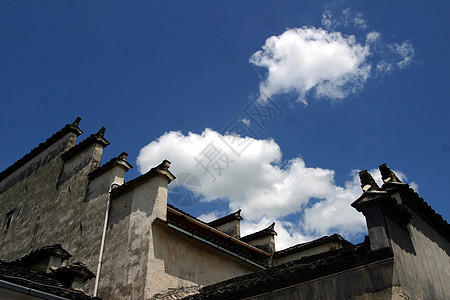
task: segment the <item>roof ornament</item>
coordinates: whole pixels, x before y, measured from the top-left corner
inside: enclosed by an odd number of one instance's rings
[[[359,172],[360,181],[361,183],[361,187],[363,191],[364,192],[376,190],[380,190],[380,189],[378,185],[375,181],[371,175],[367,170],[362,170],[364,171]]]
[[[81,118],[82,117],[78,116],[71,125],[76,126],[78,126],[81,120]]]
[[[274,231],[275,223],[274,221],[270,226],[265,229],[269,231]]]
[[[102,126],[102,128],[95,134],[98,135],[102,137],[104,137],[105,131],[106,131],[106,127]]]
[[[171,164],[171,162],[166,159],[164,159],[156,168],[160,170],[168,170]]]
[[[392,170],[388,167],[387,167],[386,163],[379,165],[379,169],[382,177],[383,182],[393,182],[402,183]]]
[[[123,152],[117,157],[120,159],[126,161],[128,156],[128,154],[129,153]]]

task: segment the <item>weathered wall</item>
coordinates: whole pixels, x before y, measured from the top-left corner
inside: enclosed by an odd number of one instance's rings
[[[395,257],[395,264],[401,285],[406,294],[413,299],[450,299],[450,286],[448,283],[450,276],[450,246],[447,240],[427,222],[424,219],[414,208],[408,207],[413,216],[407,228],[396,223],[391,220],[387,220],[387,225],[391,244]]]
[[[69,132],[64,136],[44,150],[7,177],[3,179],[0,183],[0,194],[4,193],[8,189],[32,175],[37,170],[42,166],[45,165],[53,160],[63,152],[68,149],[74,146],[76,142],[77,135],[71,132]]]
[[[238,220],[234,220],[232,221],[215,227],[217,228],[217,229],[234,237],[239,238],[240,236],[240,221]]]
[[[161,176],[157,176],[112,199],[106,239],[104,259],[99,287],[99,296],[105,299],[148,299],[155,294],[167,291],[170,288],[176,288],[184,286],[206,285],[255,271],[257,268],[220,251],[196,241],[165,226],[167,207],[167,190],[168,180]]]
[[[14,183],[0,195],[0,201],[3,215],[15,208],[12,221],[7,231],[0,230],[0,259],[7,260],[14,260],[42,247],[59,243],[72,255],[68,263],[80,261],[86,264],[89,269],[95,272],[100,243],[103,220],[107,196],[107,189],[88,202],[84,201],[86,188],[89,182],[86,175],[99,166],[103,148],[94,143],[67,161],[63,161],[60,155],[64,151],[74,146],[76,136],[70,133],[46,149],[29,162],[1,182],[7,185]],[[86,289],[87,293],[92,291],[92,283],[88,282]]]
[[[340,273],[332,276],[328,276],[304,283],[277,290],[264,294],[249,298],[248,299],[268,300],[270,299],[285,300],[308,299],[328,299],[326,300],[351,299],[359,300],[366,299],[378,299],[382,300],[389,299],[407,299],[401,298],[402,294],[401,288],[396,287],[392,288],[393,273],[394,271],[392,259],[387,261],[381,262]]]
[[[166,227],[160,226],[153,226],[153,236],[154,252],[155,258],[164,261],[164,269],[167,274],[172,276],[202,285],[208,285],[234,277],[254,272],[259,270],[258,268],[212,247],[191,238],[190,237]]]
[[[144,299],[146,285],[155,283],[148,279],[147,272],[154,267],[149,260],[153,255],[152,250],[151,230],[152,222],[157,218],[165,219],[167,190],[168,180],[160,177],[155,177],[117,197],[112,199],[107,231],[104,255],[104,262],[101,273],[99,288],[99,296],[108,299]]]

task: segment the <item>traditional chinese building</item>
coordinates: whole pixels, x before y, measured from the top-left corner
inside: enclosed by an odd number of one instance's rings
[[[402,183],[386,165],[379,166],[384,183],[380,188],[366,171],[360,172],[363,194],[351,205],[366,216],[369,235],[363,243],[354,246],[337,234],[279,251],[275,249],[275,224],[247,236],[240,236],[240,210],[208,224],[167,203],[168,184],[176,178],[170,171],[170,162],[166,160],[143,175],[129,181],[124,180],[125,172],[133,167],[127,162],[127,154],[123,153],[101,165],[102,150],[109,145],[103,128],[78,143],[77,139],[82,133],[78,119],[68,124],[0,174],[0,200],[2,228],[0,232],[0,295],[0,299],[90,299],[92,295],[105,299],[179,299],[185,297],[195,299],[441,299],[450,298],[450,287],[446,282],[450,275],[449,225],[406,184]]]

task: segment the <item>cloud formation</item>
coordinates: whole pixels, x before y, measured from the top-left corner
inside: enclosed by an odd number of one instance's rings
[[[361,88],[369,75],[371,67],[366,62],[369,51],[368,47],[355,42],[355,36],[345,36],[338,32],[329,32],[321,28],[309,27],[289,29],[279,36],[273,36],[267,39],[262,49],[251,56],[250,61],[254,65],[267,68],[267,77],[260,85],[260,93],[269,97],[275,94],[293,92],[299,95],[299,100],[306,103],[306,95],[311,91],[317,97],[326,97],[332,99],[341,99]]]
[[[307,104],[307,97],[323,98],[340,100],[361,90],[375,69],[377,73],[391,73],[395,68],[402,69],[406,67],[412,62],[414,55],[414,48],[412,43],[408,41],[400,43],[386,43],[381,40],[381,33],[374,31],[369,31],[369,27],[362,14],[348,8],[341,11],[338,17],[334,18],[331,10],[327,9],[322,15],[322,29],[311,26],[289,29],[277,36],[272,36],[268,38],[262,48],[251,56],[249,61],[254,65],[265,68],[267,72],[259,87],[261,99],[265,99],[274,95],[291,93],[296,95],[298,100]],[[351,28],[355,34],[345,34],[338,30],[342,28]]]
[[[357,170],[351,174],[351,179],[342,186],[336,185],[334,181],[335,172],[329,169],[309,167],[300,156],[284,162],[282,158],[282,152],[278,144],[271,139],[259,140],[246,137],[223,135],[211,129],[205,129],[201,134],[191,133],[185,135],[180,132],[168,132],[141,149],[137,162],[140,172],[144,173],[161,162],[164,157],[172,161],[171,170],[175,175],[189,173],[197,177],[201,183],[202,201],[212,201],[216,199],[228,202],[229,212],[208,211],[199,218],[209,221],[241,208],[244,219],[241,230],[243,235],[262,229],[276,221],[277,240],[278,250],[294,244],[337,232],[349,238],[363,234],[366,230],[364,217],[349,205],[361,194]],[[239,156],[228,146],[247,143],[247,147]],[[375,179],[381,181],[378,171],[373,171]],[[217,154],[212,161],[207,160],[213,156],[213,151]],[[400,178],[405,177],[398,171]],[[216,169],[220,164],[223,169]]]

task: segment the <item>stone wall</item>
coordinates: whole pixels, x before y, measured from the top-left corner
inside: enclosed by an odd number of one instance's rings
[[[406,295],[413,299],[450,299],[450,286],[447,281],[450,277],[450,244],[416,209],[408,206],[408,210],[412,215],[412,219],[406,228],[389,219],[387,223],[391,244],[395,257],[395,266],[398,273],[400,283]]]
[[[79,261],[85,263],[90,270],[95,271],[100,245],[108,189],[97,193],[96,197],[86,202],[86,190],[89,183],[88,174],[99,167],[102,154],[103,146],[93,142],[85,146],[73,156],[65,160],[60,155],[75,147],[76,134],[68,133],[44,149],[32,159],[19,168],[0,182],[2,189],[0,196],[1,209],[2,214],[1,219],[3,223],[8,212],[13,212],[7,229],[4,225],[0,233],[0,259],[9,261],[17,259],[37,249],[58,243],[72,255],[68,263]],[[93,284],[92,279],[85,288],[88,293],[92,292]]]

